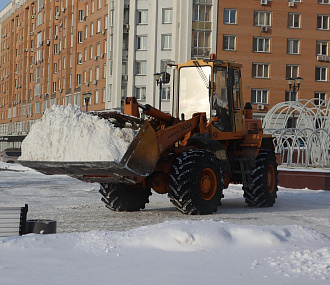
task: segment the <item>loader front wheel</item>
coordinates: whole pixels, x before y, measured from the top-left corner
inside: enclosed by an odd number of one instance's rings
[[[277,188],[278,178],[277,165],[274,153],[268,150],[262,149],[259,154],[256,158],[256,167],[251,171],[252,185],[249,187],[243,187],[244,193],[245,202],[250,206],[257,207],[268,207],[273,206],[277,197],[278,186]]]
[[[128,185],[121,183],[100,183],[100,192],[102,196],[103,196],[101,200],[105,203],[106,207],[114,211],[122,212],[126,212],[137,211],[145,208],[145,206],[149,201],[149,197],[151,194],[151,189],[147,187],[140,187],[132,185]]]
[[[215,156],[215,155],[207,151],[199,149],[195,149],[184,153],[176,159],[172,167],[170,176],[171,178],[170,185],[171,191],[169,194],[170,201],[183,213],[192,215],[197,214],[205,215],[206,214],[211,214],[216,211],[221,202],[223,186],[223,174],[220,162]]]

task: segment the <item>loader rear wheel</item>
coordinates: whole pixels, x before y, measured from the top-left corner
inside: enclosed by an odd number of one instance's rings
[[[256,167],[252,171],[251,175],[252,181],[252,185],[249,187],[243,187],[244,193],[245,202],[250,206],[257,207],[269,207],[274,205],[277,196],[278,186],[277,188],[278,178],[277,165],[274,153],[268,150],[262,149],[259,154],[256,158]]]
[[[151,189],[147,187],[140,187],[131,185],[127,185],[122,183],[115,184],[107,183],[100,183],[100,192],[103,196],[101,200],[106,204],[106,207],[114,211],[123,212],[137,211],[145,208],[145,206],[149,201],[149,197],[151,194]]]
[[[176,159],[172,167],[170,176],[171,178],[170,185],[171,191],[169,194],[170,201],[183,213],[192,215],[199,214],[203,215],[207,214],[211,214],[216,211],[221,202],[223,186],[223,177],[222,168],[219,160],[215,156],[215,155],[207,151],[199,149],[195,149],[184,153]]]

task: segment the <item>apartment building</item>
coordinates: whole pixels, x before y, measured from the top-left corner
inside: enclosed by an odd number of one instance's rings
[[[106,69],[108,13],[108,5],[106,0],[88,0],[84,1],[70,0],[13,0],[0,14],[0,135],[23,135],[29,132],[31,125],[42,116],[43,112],[53,104],[64,105],[73,104],[84,105],[82,94],[91,92],[90,110],[103,110],[106,97]]]
[[[318,104],[318,99],[324,99],[329,98],[330,91],[329,76],[330,58],[329,53],[330,31],[330,0],[248,0],[244,1],[234,0],[220,0],[218,8],[218,31],[217,54],[218,58],[238,62],[243,64],[242,74],[243,82],[244,101],[252,101],[254,113],[261,118],[271,107],[280,102],[301,99],[315,99],[315,103]],[[286,78],[303,78],[299,91],[295,94],[290,90]]]
[[[106,109],[122,110],[122,99],[128,96],[136,96],[140,102],[150,104],[165,111],[171,111],[172,104],[171,97],[174,84],[173,80],[168,84],[163,85],[161,95],[153,75],[165,70],[167,64],[172,63],[186,62],[192,58],[209,58],[209,54],[216,51],[217,8],[219,0],[170,0],[166,1],[156,0],[127,0],[123,1],[115,0],[110,5],[110,16],[108,64],[109,71],[108,75],[107,86],[111,99],[106,105]],[[170,67],[166,71],[171,72]]]
[[[163,85],[161,95],[153,74],[164,71],[168,63],[184,62],[192,58],[207,58],[216,51],[218,0],[170,0],[166,1],[154,0],[13,0],[8,6],[0,12],[0,136],[17,135],[24,135],[28,133],[32,124],[41,117],[43,112],[54,104],[65,105],[69,104],[84,105],[83,94],[90,93],[89,110],[95,111],[110,110],[122,110],[123,100],[126,96],[136,96],[141,103],[147,103],[159,108],[160,101],[162,110],[170,112],[172,107],[171,94],[176,83],[173,78],[169,84]],[[176,72],[168,67],[167,72]]]

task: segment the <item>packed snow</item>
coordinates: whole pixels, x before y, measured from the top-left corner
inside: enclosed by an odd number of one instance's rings
[[[114,161],[119,162],[136,135],[136,131],[129,128],[117,128],[108,120],[81,111],[80,106],[59,106],[53,105],[51,108],[47,109],[42,118],[38,122],[33,125],[31,130],[22,143],[22,155],[19,160],[46,161]]]
[[[29,207],[28,219],[56,219],[58,224],[57,234],[47,235],[30,234],[19,237],[10,237],[0,240],[0,268],[1,284],[17,284],[21,283],[42,284],[204,284],[291,284],[295,285],[320,284],[329,284],[330,276],[330,191],[319,191],[279,188],[277,203],[272,208],[252,208],[246,206],[242,197],[241,185],[231,185],[224,193],[225,197],[217,213],[205,216],[184,216],[172,206],[165,195],[154,194],[145,210],[131,213],[117,213],[106,209],[101,201],[97,183],[84,183],[66,176],[47,176],[16,164],[8,164],[0,163],[0,202],[6,204],[28,203]]]

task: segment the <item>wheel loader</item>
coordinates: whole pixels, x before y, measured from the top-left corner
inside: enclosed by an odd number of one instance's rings
[[[109,209],[116,211],[136,211],[145,208],[153,189],[156,193],[166,194],[178,210],[185,214],[210,214],[217,211],[223,197],[223,191],[231,183],[242,183],[245,201],[249,206],[260,207],[272,207],[277,196],[278,171],[274,149],[275,139],[270,135],[263,134],[261,121],[252,118],[252,107],[250,103],[243,103],[241,80],[241,65],[213,58],[209,60],[192,60],[185,63],[176,65],[177,94],[175,98],[175,114],[172,115],[161,111],[149,105],[143,105],[134,97],[127,97],[124,102],[124,114],[113,112],[90,113],[116,123],[116,127],[127,126],[127,122],[138,131],[136,136],[120,162],[109,161],[83,162],[74,162],[20,161],[24,165],[46,174],[66,174],[86,182],[99,182],[102,200]],[[169,82],[169,74],[165,74],[165,82]]]

